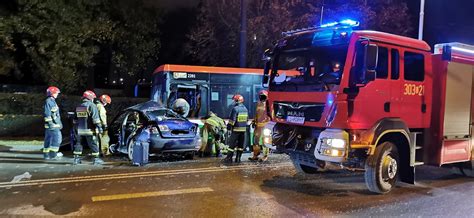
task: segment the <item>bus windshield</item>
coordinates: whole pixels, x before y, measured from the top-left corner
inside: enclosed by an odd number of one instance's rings
[[[309,49],[302,49],[280,50],[274,60],[272,73],[270,83],[270,91],[330,91],[337,89],[340,83],[348,48],[348,44],[343,45],[319,47]]]

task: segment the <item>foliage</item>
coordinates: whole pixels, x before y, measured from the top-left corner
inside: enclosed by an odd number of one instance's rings
[[[189,39],[187,51],[198,63],[203,65],[238,66],[240,19],[240,0],[203,0],[200,6],[200,11],[197,24],[189,35]],[[247,43],[247,67],[261,67],[261,60],[262,52],[281,36],[281,32],[288,30],[316,25],[320,23],[321,7],[322,1],[293,0],[289,1],[277,0],[254,0],[249,2],[247,14],[248,18]],[[406,4],[398,3],[393,3],[389,1],[379,1],[375,3],[369,3],[365,0],[347,0],[325,5],[324,16],[324,22],[339,20],[343,18],[351,18],[360,20],[363,28],[383,31],[403,35],[411,34],[410,21]]]
[[[144,9],[143,2],[128,3],[124,0],[98,0],[94,1],[80,0],[49,0],[39,1],[16,0],[16,11],[12,11],[9,15],[0,18],[0,63],[4,63],[0,69],[0,74],[17,71],[30,71],[34,74],[39,74],[41,80],[50,85],[56,85],[66,92],[73,92],[86,86],[87,76],[93,72],[94,60],[95,55],[102,49],[107,49],[116,71],[132,74],[142,69],[150,59],[154,59],[157,55],[159,46],[157,39],[158,30],[156,26],[157,14]]]

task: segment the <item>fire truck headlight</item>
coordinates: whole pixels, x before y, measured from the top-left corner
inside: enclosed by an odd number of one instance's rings
[[[345,140],[341,139],[327,139],[326,142],[327,145],[334,148],[343,149],[345,148]]]

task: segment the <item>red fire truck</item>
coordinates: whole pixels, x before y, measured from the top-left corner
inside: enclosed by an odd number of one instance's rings
[[[350,168],[365,168],[365,183],[370,191],[385,194],[393,188],[397,179],[403,182],[415,184],[415,167],[419,165],[449,166],[456,167],[462,174],[473,176],[474,160],[473,132],[474,102],[473,97],[474,47],[458,43],[436,44],[433,54],[429,45],[423,41],[396,35],[374,31],[352,30],[358,23],[349,19],[317,27],[286,32],[271,50],[266,51],[264,57],[266,61],[263,80],[263,86],[268,87],[272,121],[264,131],[264,143],[290,155],[297,170],[307,173],[314,173],[331,163]]]

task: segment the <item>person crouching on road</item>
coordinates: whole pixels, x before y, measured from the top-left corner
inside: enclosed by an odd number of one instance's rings
[[[59,96],[60,90],[56,87],[52,86],[47,89],[47,97],[45,101],[44,107],[45,135],[43,152],[45,160],[52,159],[58,159],[58,154],[59,148],[62,141],[62,137],[61,130],[63,126],[61,120],[59,108],[55,100]]]
[[[111,100],[110,96],[106,95],[101,95],[98,100],[97,98],[95,102],[95,103],[98,109],[100,120],[100,122],[103,128],[103,133],[99,134],[100,146],[102,154],[102,155],[106,156],[110,155],[109,147],[109,143],[110,139],[108,135],[107,114],[107,112],[105,106],[110,104]]]
[[[229,141],[229,145],[227,157],[224,160],[227,164],[232,162],[233,153],[236,152],[236,156],[235,160],[236,164],[241,162],[241,158],[244,148],[246,130],[248,118],[248,111],[244,104],[243,105],[244,100],[243,96],[237,94],[233,96],[235,104],[232,109],[228,125],[227,124],[227,129],[232,132]]]
[[[100,119],[99,114],[97,107],[92,101],[97,97],[93,91],[88,90],[83,93],[82,102],[80,106],[76,107],[76,114],[78,122],[77,126],[78,130],[77,131],[79,138],[74,148],[74,165],[81,164],[81,157],[83,152],[83,148],[82,143],[87,141],[87,145],[91,148],[94,159],[93,164],[96,165],[100,165],[104,163],[99,157],[99,150],[97,140],[96,133],[102,134],[103,132]]]
[[[253,150],[253,157],[249,157],[249,161],[268,161],[269,148],[263,145],[263,131],[264,127],[270,120],[268,113],[267,103],[268,93],[265,89],[259,92],[259,100],[257,103],[255,117],[253,124],[255,127],[254,133]],[[263,157],[259,160],[259,154],[263,148]]]
[[[226,127],[224,120],[219,117],[214,113],[210,111],[208,116],[204,123],[202,138],[202,142],[201,146],[199,150],[199,157],[205,156],[209,156],[211,154],[217,157],[220,155],[221,143],[225,135]]]

